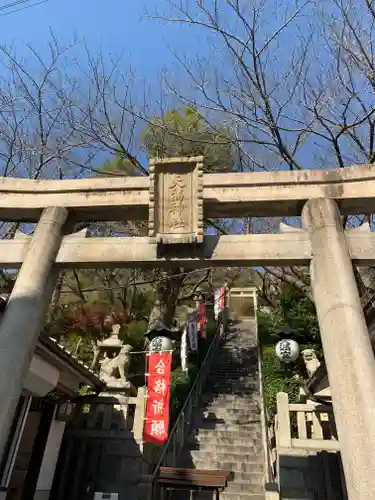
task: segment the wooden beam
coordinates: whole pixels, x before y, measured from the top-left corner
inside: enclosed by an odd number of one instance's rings
[[[310,198],[328,197],[338,201],[342,215],[369,213],[375,213],[375,173],[372,165],[363,165],[334,170],[317,170],[243,173],[208,174],[203,175],[203,201],[205,217],[227,217],[300,215],[304,203]],[[43,209],[48,206],[57,206],[66,207],[79,220],[148,220],[149,179],[144,177],[103,178],[68,180],[39,180],[0,178],[0,220],[37,221]]]

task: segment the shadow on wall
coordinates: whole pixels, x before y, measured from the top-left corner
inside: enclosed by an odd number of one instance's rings
[[[280,489],[282,497],[288,500],[298,500],[302,498],[347,500],[347,496],[343,474],[340,452],[307,452],[303,457],[303,449],[299,454],[280,455],[279,459],[280,475]]]
[[[82,406],[73,420],[66,429],[58,462],[50,500],[92,500],[95,492],[110,493],[119,493],[119,500],[137,499],[140,492],[139,485],[143,471],[145,467],[140,444],[134,438],[135,405],[129,404],[127,409],[121,408],[119,404],[109,403],[103,405],[101,397],[100,403],[92,402],[88,405]]]

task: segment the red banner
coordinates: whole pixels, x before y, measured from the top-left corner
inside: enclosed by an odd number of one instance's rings
[[[206,338],[206,325],[208,321],[207,322],[206,311],[206,306],[205,302],[202,302],[198,301],[197,306],[199,319],[200,329],[200,334],[202,338]]]
[[[170,391],[171,364],[172,358],[172,353],[162,353],[156,352],[148,355],[148,384],[146,410],[146,416],[144,430],[144,440],[153,443],[161,443],[167,441],[168,437],[169,417]]]
[[[221,293],[220,302],[220,307],[222,311],[225,307],[225,287],[223,287],[220,289]]]

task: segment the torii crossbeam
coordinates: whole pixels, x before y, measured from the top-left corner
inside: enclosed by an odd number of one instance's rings
[[[375,265],[375,239],[368,226],[343,231],[340,215],[375,213],[375,168],[369,165],[323,171],[203,174],[203,157],[155,160],[150,163],[150,177],[107,178],[78,180],[50,180],[0,179],[0,219],[5,220],[39,222],[32,237],[19,236],[13,240],[0,242],[0,266],[11,268],[20,267],[16,283],[0,325],[0,456],[4,449],[24,377],[29,365],[55,283],[58,269],[68,267],[114,267],[233,266],[268,265],[283,266],[312,264],[312,285],[330,383],[349,500],[375,499],[375,361],[357,289],[352,264]],[[297,216],[302,214],[303,230],[284,228],[284,233],[276,235],[257,235],[205,236],[203,232],[204,217]],[[82,234],[66,235],[73,221],[149,220],[149,236],[142,238],[84,238]]]

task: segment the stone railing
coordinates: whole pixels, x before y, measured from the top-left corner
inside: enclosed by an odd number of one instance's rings
[[[215,356],[227,329],[227,312],[225,309],[218,324],[216,333],[211,343],[194,382],[178,417],[170,433],[168,441],[156,466],[151,480],[152,484],[152,489],[150,499],[153,498],[156,488],[156,479],[159,472],[160,468],[164,466],[175,467],[180,454],[194,422],[194,411],[198,404]]]
[[[305,404],[290,404],[287,393],[280,392],[277,396],[277,415],[276,424],[277,448],[296,448],[308,450],[313,450],[340,451],[333,411],[332,407],[312,402]]]

